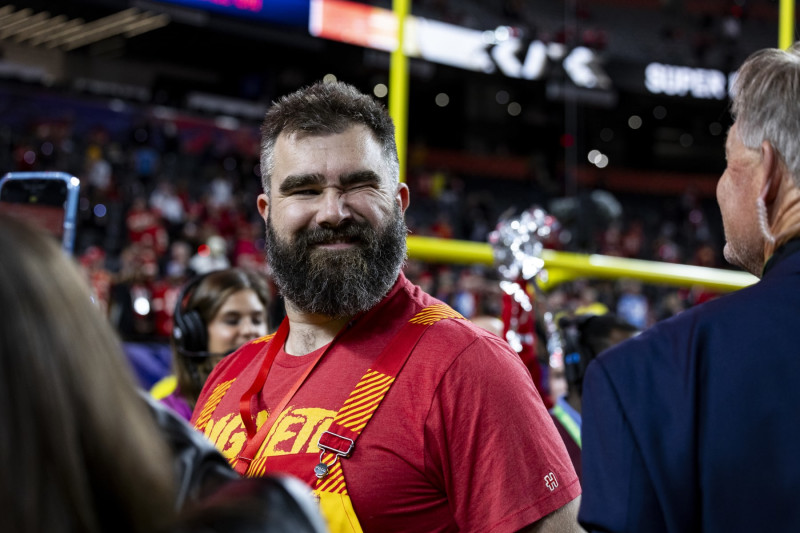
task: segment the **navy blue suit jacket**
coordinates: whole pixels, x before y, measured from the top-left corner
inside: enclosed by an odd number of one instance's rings
[[[583,445],[583,496],[578,520],[590,531],[653,533],[800,531],[800,253],[796,246],[775,261],[758,283],[684,312],[601,354],[588,368],[584,384],[582,437]]]

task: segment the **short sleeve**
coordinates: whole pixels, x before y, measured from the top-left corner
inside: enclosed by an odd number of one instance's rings
[[[516,531],[538,520],[576,498],[580,493],[580,485],[562,441],[526,369],[517,355],[499,339],[479,337],[454,359],[437,389],[426,423],[425,445],[427,474],[443,477],[436,482],[444,487],[460,530],[502,533]]]

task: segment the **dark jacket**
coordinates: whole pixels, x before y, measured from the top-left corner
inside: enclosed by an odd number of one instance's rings
[[[287,476],[272,476],[256,479],[243,479],[230,467],[228,462],[209,441],[182,418],[147,394],[142,392],[164,437],[172,451],[177,490],[175,505],[180,515],[169,533],[325,533],[326,527],[307,486],[298,480]]]
[[[578,520],[590,531],[672,533],[751,531],[800,531],[800,455],[796,444],[800,441],[800,382],[800,344],[793,334],[800,333],[800,250],[792,242],[771,261],[760,283],[684,312],[603,353],[589,366],[584,385],[582,438],[583,444],[583,496]]]

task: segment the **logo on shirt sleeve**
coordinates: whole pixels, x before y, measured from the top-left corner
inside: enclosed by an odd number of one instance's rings
[[[558,482],[554,473],[551,472],[543,478],[547,487],[551,492],[558,487]]]

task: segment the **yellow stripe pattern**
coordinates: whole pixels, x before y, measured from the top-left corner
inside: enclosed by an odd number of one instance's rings
[[[465,319],[462,315],[446,304],[436,304],[425,308],[416,315],[410,320],[411,323],[423,325],[430,325],[441,320],[450,318],[459,319]]]
[[[203,432],[207,424],[216,408],[221,401],[225,394],[235,381],[235,379],[218,384],[217,386],[209,397],[200,415],[195,423],[195,427]]]
[[[361,432],[390,387],[393,382],[394,378],[370,369],[362,378],[334,419],[334,424],[339,424],[356,433]]]
[[[394,381],[393,377],[384,374],[370,369],[364,375],[335,417],[333,423],[343,426],[357,434],[362,431],[382,400]],[[330,472],[324,479],[317,481],[316,490],[347,494],[340,460],[337,460]],[[328,465],[336,457],[334,453],[326,452],[322,458]]]
[[[262,477],[266,475],[266,464],[267,456],[263,454],[263,450],[258,450],[255,458],[250,466],[247,470],[245,474],[246,477]]]
[[[272,333],[265,336],[255,339],[250,343],[253,344],[257,344],[264,343],[269,341],[274,337],[276,333]]]
[[[393,383],[395,378],[369,368],[335,417],[332,425],[341,425],[358,435],[364,428]],[[446,304],[436,304],[425,308],[408,321],[415,324],[427,326],[444,319],[465,319],[462,315]],[[327,492],[348,495],[340,459],[337,459],[326,477],[316,482],[315,491],[320,492]],[[330,464],[336,456],[330,452],[325,452],[321,458],[326,464]]]

